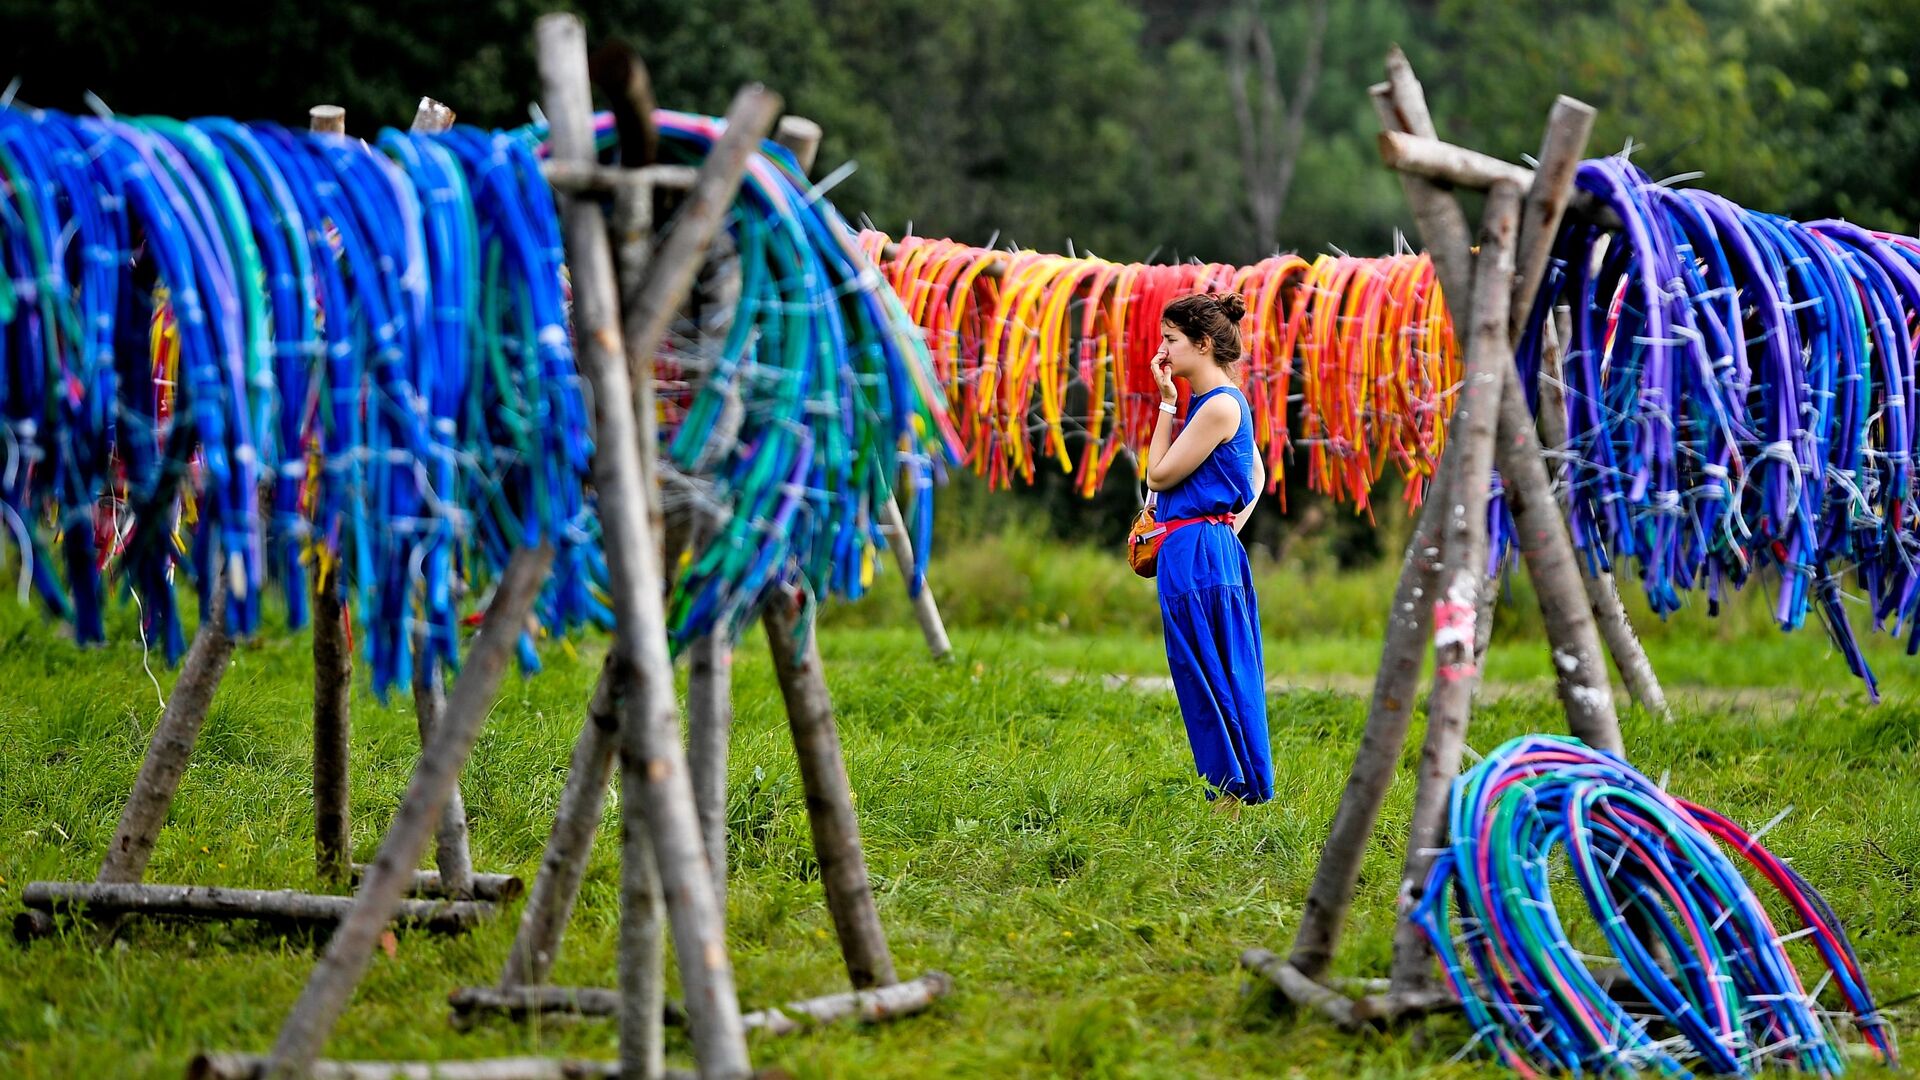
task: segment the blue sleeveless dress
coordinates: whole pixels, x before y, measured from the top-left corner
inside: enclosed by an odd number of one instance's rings
[[[1273,796],[1273,771],[1268,729],[1261,627],[1247,553],[1230,524],[1195,523],[1176,530],[1165,540],[1157,559],[1157,582],[1170,672],[1198,770],[1212,789],[1227,792],[1246,802],[1264,802]],[[1229,394],[1240,404],[1240,428],[1183,481],[1159,495],[1156,517],[1162,521],[1241,511],[1256,498],[1251,474],[1256,450],[1250,406],[1237,388],[1226,386],[1194,397],[1189,404],[1188,419],[1213,395]]]

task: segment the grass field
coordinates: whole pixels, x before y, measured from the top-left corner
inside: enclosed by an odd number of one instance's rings
[[[1012,540],[963,547],[934,567],[955,628],[959,663],[932,667],[887,579],[873,601],[834,611],[821,633],[879,905],[902,974],[950,971],[958,990],[930,1014],[885,1028],[832,1030],[754,1044],[755,1060],[806,1077],[1402,1075],[1420,1070],[1472,1074],[1484,1066],[1448,1063],[1466,1032],[1444,1021],[1425,1051],[1404,1036],[1357,1038],[1284,1014],[1235,967],[1246,945],[1285,946],[1361,728],[1365,699],[1350,691],[1378,660],[1374,639],[1390,571],[1338,577],[1295,568],[1262,570],[1279,798],[1230,822],[1205,809],[1171,696],[1148,679],[1123,687],[1107,676],[1165,674],[1148,591],[1109,556]],[[1920,991],[1920,663],[1875,644],[1888,702],[1870,708],[1815,628],[1781,636],[1749,604],[1715,624],[1692,612],[1649,631],[1650,650],[1682,707],[1670,727],[1634,713],[1625,722],[1630,757],[1673,790],[1753,826],[1795,807],[1767,837],[1841,913],[1883,1002]],[[0,943],[0,1076],[176,1076],[199,1049],[264,1050],[312,966],[313,943],[240,926],[144,924],[103,946],[83,931],[26,948]],[[146,671],[131,619],[120,615],[114,645],[84,654],[13,603],[0,603],[0,915],[12,916],[26,880],[92,877],[172,675]],[[237,652],[148,874],[155,881],[313,888],[307,638],[273,632]],[[744,1003],[752,1008],[839,989],[844,983],[809,844],[805,812],[762,636],[755,630],[739,652],[733,758],[731,940]],[[334,1057],[457,1058],[533,1052],[613,1056],[615,1029],[607,1022],[452,1031],[441,1006],[451,987],[493,981],[512,935],[509,918],[456,941],[402,934],[396,956],[379,955],[328,1051]],[[533,875],[596,665],[555,644],[540,676],[509,680],[463,780],[478,866]],[[355,696],[355,857],[369,857],[404,788],[417,746],[408,709]],[[1477,712],[1470,742],[1483,751],[1516,734],[1560,728],[1556,706],[1534,688],[1546,668],[1528,620],[1504,614],[1491,675],[1497,694]],[[1384,973],[1411,784],[1397,784],[1370,851],[1342,972]],[[612,984],[618,850],[610,827],[599,844],[555,981]],[[685,1035],[674,1032],[669,1057],[687,1062]],[[1907,1006],[1901,1033],[1920,1033]]]

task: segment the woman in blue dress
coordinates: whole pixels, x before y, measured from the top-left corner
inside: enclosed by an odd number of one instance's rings
[[[1233,294],[1196,294],[1175,299],[1163,312],[1161,345],[1150,366],[1161,395],[1145,482],[1157,494],[1156,520],[1174,526],[1158,552],[1156,577],[1170,672],[1198,770],[1223,810],[1273,798],[1273,772],[1268,732],[1261,626],[1247,553],[1238,537],[1266,483],[1264,465],[1256,451],[1251,411],[1231,372],[1241,353],[1238,325],[1246,310],[1243,298]],[[1185,378],[1192,390],[1185,423],[1175,438],[1176,378]]]

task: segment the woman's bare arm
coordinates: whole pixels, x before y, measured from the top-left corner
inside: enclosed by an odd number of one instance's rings
[[[1149,489],[1158,492],[1167,490],[1185,479],[1202,464],[1213,450],[1237,432],[1240,420],[1238,403],[1232,397],[1222,395],[1205,402],[1175,440],[1171,435],[1173,417],[1163,412],[1156,423],[1146,480]]]

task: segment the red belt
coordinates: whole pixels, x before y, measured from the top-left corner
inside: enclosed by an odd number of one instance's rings
[[[1211,523],[1231,525],[1235,519],[1231,513],[1223,513],[1170,520],[1157,523],[1157,528],[1141,536],[1141,542],[1157,537],[1163,537],[1171,532],[1188,525],[1200,523]]]

